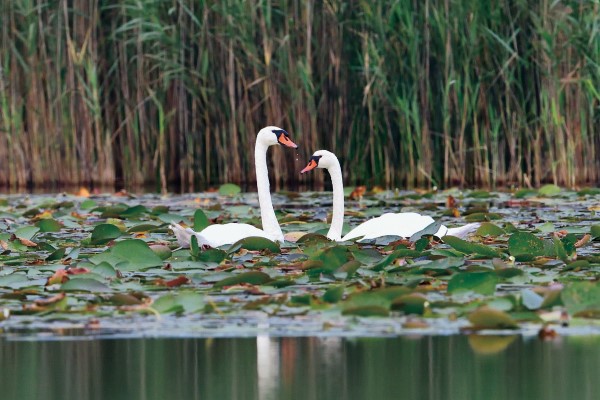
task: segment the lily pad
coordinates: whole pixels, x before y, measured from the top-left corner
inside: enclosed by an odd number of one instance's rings
[[[89,259],[96,264],[106,261],[114,267],[127,271],[143,270],[151,267],[162,266],[162,261],[160,257],[154,253],[144,241],[137,239],[129,239],[117,243],[112,247],[106,251]]]
[[[202,209],[197,209],[194,214],[194,231],[199,232],[203,230],[205,228],[210,225],[210,221]]]
[[[491,295],[495,293],[496,285],[498,282],[498,278],[496,274],[490,271],[491,272],[462,272],[453,275],[448,283],[448,293],[454,294],[460,291],[473,291],[485,295]]]
[[[505,234],[505,231],[501,228],[494,224],[489,222],[483,222],[477,230],[475,235],[481,236],[485,236],[496,237]]]
[[[509,315],[503,311],[485,306],[483,306],[474,311],[467,316],[467,319],[473,324],[473,328],[478,329],[514,329],[518,328],[517,322]]]
[[[61,230],[62,226],[57,220],[49,218],[50,219],[43,219],[37,222],[36,225],[39,229],[40,227],[40,232],[57,232]]]
[[[231,245],[227,252],[232,253],[237,251],[241,249],[244,249],[253,251],[268,250],[273,253],[278,253],[281,251],[278,243],[276,243],[268,239],[261,237],[248,237],[243,239],[242,239]]]
[[[219,188],[219,194],[226,196],[232,196],[237,194],[241,192],[241,188],[237,185],[229,183],[228,183],[221,185]]]
[[[75,279],[71,279],[61,285],[61,291],[87,292],[100,293],[113,291],[107,285],[94,279],[82,278],[77,278]]]
[[[561,193],[562,189],[556,185],[552,184],[542,186],[538,191],[538,194],[541,196],[548,197],[552,197],[557,195]]]
[[[600,311],[600,284],[597,282],[573,282],[563,289],[561,296],[563,302],[569,314],[574,315],[581,312],[591,310],[596,311]]]
[[[511,255],[514,256],[517,261],[529,261],[545,254],[545,249],[544,242],[531,233],[527,232],[518,232],[511,235],[508,241],[508,248]]]
[[[100,224],[95,227],[92,232],[90,243],[96,245],[105,244],[115,239],[119,238],[122,234],[121,230],[116,226],[112,224]]]
[[[466,254],[475,254],[488,257],[500,257],[501,253],[497,250],[485,245],[470,242],[466,241],[454,236],[447,235],[442,238],[443,241],[454,249]]]
[[[244,283],[255,285],[259,285],[264,284],[271,281],[271,277],[267,274],[262,272],[256,271],[251,271],[231,276],[233,277],[226,278],[217,282],[212,286],[215,288],[219,288],[236,285]]]

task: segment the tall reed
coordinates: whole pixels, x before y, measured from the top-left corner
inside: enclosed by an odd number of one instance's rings
[[[268,123],[288,129],[302,146],[299,158],[282,151],[273,151],[274,179],[295,181],[306,156],[316,148],[328,148],[340,155],[347,181],[408,186],[538,184],[549,182],[571,186],[600,181],[600,1],[500,0],[495,3],[477,0],[380,0],[376,1],[244,0],[14,0],[0,4],[0,185],[107,184],[123,181],[127,185],[177,182],[190,191],[220,181],[253,182],[252,149],[256,131]]]

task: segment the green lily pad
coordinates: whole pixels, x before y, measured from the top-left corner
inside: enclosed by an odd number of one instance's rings
[[[552,197],[557,195],[561,193],[562,189],[556,185],[552,184],[542,186],[538,191],[538,194],[541,196],[548,197]]]
[[[167,294],[160,297],[153,302],[152,308],[162,314],[167,313],[198,312],[204,308],[204,300],[202,295],[198,293],[185,291],[175,294]]]
[[[442,238],[443,241],[454,249],[466,254],[475,254],[488,257],[500,257],[501,253],[497,250],[485,245],[470,242],[466,241],[454,236],[447,235]]]
[[[221,288],[227,286],[231,286],[239,284],[244,283],[255,285],[259,285],[264,284],[271,281],[271,277],[267,274],[262,272],[256,271],[244,272],[246,273],[237,274],[231,277],[223,279],[217,282],[212,286],[215,288]]]
[[[561,296],[563,302],[569,314],[574,315],[581,312],[593,310],[594,311],[600,311],[600,284],[597,282],[572,282],[563,289]]]
[[[517,261],[529,261],[545,254],[545,248],[544,241],[538,238],[530,232],[518,232],[511,235],[508,241],[508,248],[511,255],[514,256]]]
[[[591,236],[595,239],[600,238],[600,225],[592,225],[590,229]]]
[[[90,243],[96,245],[105,244],[115,239],[119,238],[122,234],[121,230],[116,226],[112,224],[100,224],[95,227],[92,232]]]
[[[106,285],[94,279],[82,278],[77,278],[75,279],[71,279],[61,285],[61,291],[89,292],[97,293],[108,292],[113,290]]]
[[[40,230],[40,228],[35,226],[26,226],[20,228],[15,231],[15,236],[16,236],[23,239],[31,240]]]
[[[57,220],[53,219],[42,219],[35,224],[40,230],[40,232],[57,232],[61,230],[62,226]]]
[[[230,254],[239,250],[240,249],[244,249],[253,251],[268,250],[273,253],[280,253],[280,249],[279,244],[272,241],[268,239],[261,237],[249,237],[242,239],[231,245],[231,247],[226,251]]]
[[[485,306],[483,306],[474,311],[467,316],[467,319],[473,324],[474,328],[481,329],[514,329],[518,328],[516,321],[509,315],[503,311]]]
[[[90,258],[93,263],[98,264],[105,261],[121,270],[128,271],[133,271],[146,269],[151,267],[162,266],[162,261],[160,257],[154,253],[144,241],[137,239],[129,239],[117,243],[112,247],[106,251]]]
[[[324,301],[328,303],[335,303],[339,302],[342,298],[344,293],[344,287],[342,286],[335,286],[330,288],[323,294],[322,299]]]
[[[228,196],[232,196],[237,194],[241,192],[241,188],[237,185],[229,183],[228,183],[221,185],[219,188],[219,194],[221,195]]]
[[[490,271],[491,272],[462,272],[453,275],[448,283],[448,293],[454,294],[460,291],[473,291],[485,295],[492,295],[495,293],[496,285],[498,282],[498,278],[496,274]]]
[[[489,222],[483,222],[477,230],[475,235],[481,236],[485,236],[496,237],[505,234],[505,231],[501,228],[494,224]]]
[[[193,226],[194,231],[199,232],[203,230],[205,228],[210,225],[210,221],[202,209],[197,209],[194,214],[194,228]]]

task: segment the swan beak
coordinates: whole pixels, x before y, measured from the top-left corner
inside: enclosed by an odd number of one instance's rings
[[[317,165],[318,165],[316,161],[311,159],[308,164],[301,172],[302,174],[307,172],[317,167]]]
[[[288,147],[294,148],[298,148],[298,145],[297,145],[287,136],[283,134],[280,134],[278,138],[278,142]]]

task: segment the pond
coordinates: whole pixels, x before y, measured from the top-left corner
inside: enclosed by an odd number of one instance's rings
[[[286,337],[187,339],[117,339],[89,340],[63,336],[61,340],[13,340],[0,339],[0,386],[2,399],[89,399],[203,399],[423,399],[597,399],[597,373],[600,368],[600,336],[588,337],[570,336],[551,341],[541,341],[537,337],[505,336],[404,336],[392,338]]]
[[[288,240],[283,245],[255,237],[212,250],[196,246],[180,248],[168,224],[182,223],[195,228],[234,221],[260,225],[256,193],[243,193],[234,185],[224,185],[214,192],[180,195],[89,194],[9,195],[0,198],[0,398],[98,399],[195,398],[235,399],[428,398],[592,398],[600,359],[600,189],[567,190],[550,185],[537,190],[490,192],[477,190],[413,191],[347,188],[344,233],[356,224],[385,212],[419,212],[451,227],[478,222],[477,230],[465,238],[434,235],[437,225],[430,226],[409,239],[388,236],[365,242],[332,242],[326,238],[331,210],[330,192],[280,192],[272,196],[279,222]]]

